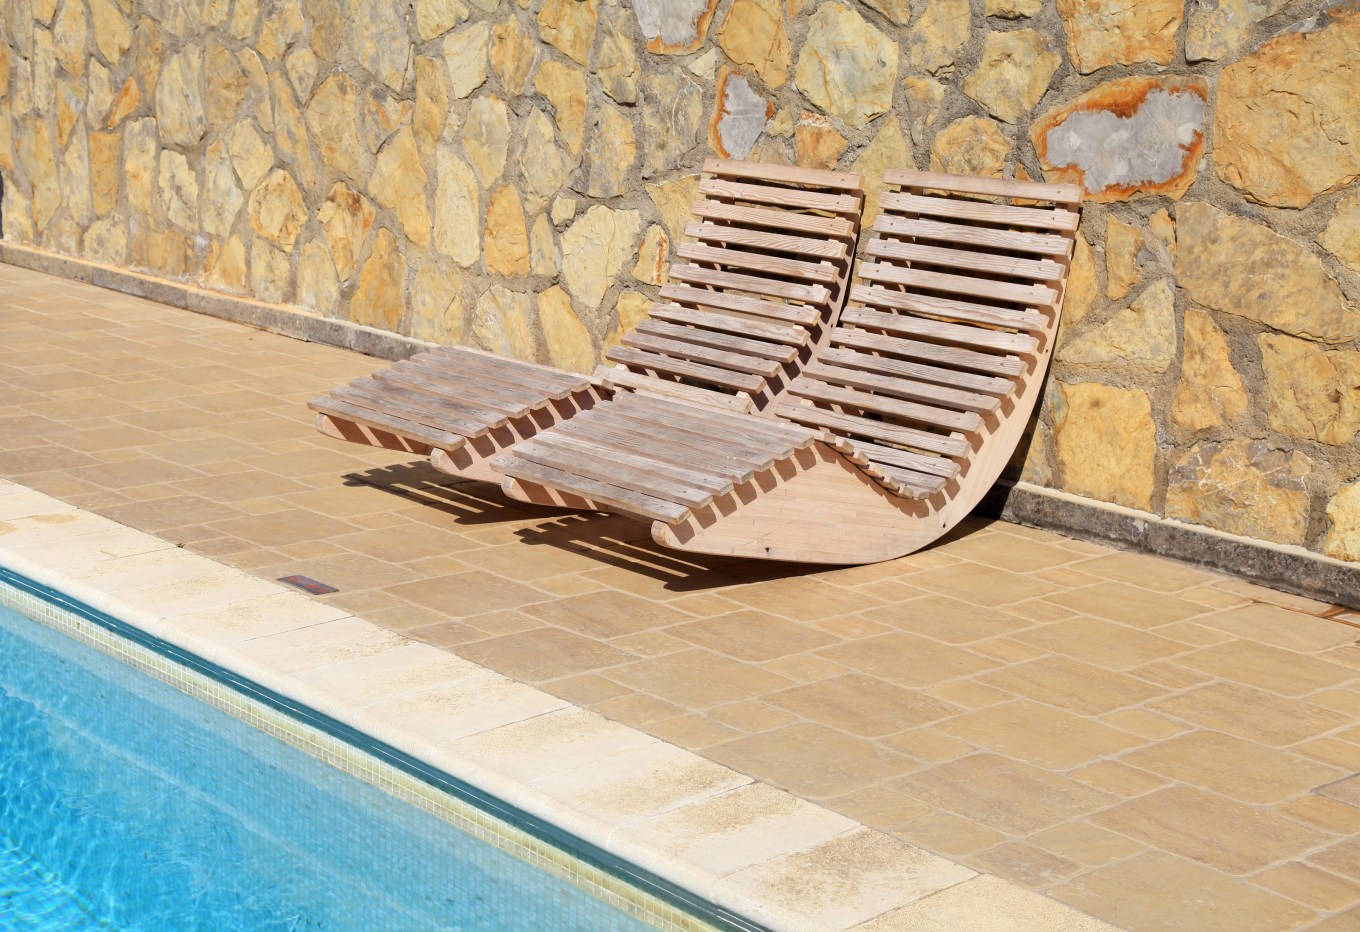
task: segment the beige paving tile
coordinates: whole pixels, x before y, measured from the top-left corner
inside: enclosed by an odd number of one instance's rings
[[[1177,659],[1178,664],[1195,668],[1219,677],[1287,695],[1302,695],[1319,689],[1335,687],[1359,678],[1360,672],[1344,666],[1269,645],[1245,640],[1238,640],[1200,650]]]
[[[973,602],[987,607],[997,607],[1035,597],[1046,597],[1058,590],[1055,585],[1027,576],[979,564],[963,563],[924,571],[912,575],[909,581],[911,585],[942,595]]]
[[[537,684],[543,681],[620,665],[635,660],[635,656],[598,641],[558,629],[538,628],[463,645],[457,652],[462,656],[504,674],[526,682]]]
[[[940,730],[964,739],[975,745],[1046,768],[1064,770],[1101,758],[1116,754],[1143,743],[1142,739],[1070,713],[1025,700],[1018,700],[953,718],[937,725]]]
[[[886,625],[871,620],[861,615],[844,615],[819,620],[811,623],[821,630],[833,636],[832,640],[839,640],[843,639],[854,640],[862,639],[891,632],[893,629]]]
[[[1066,655],[1088,663],[1116,670],[1122,670],[1189,651],[1190,645],[1123,625],[1084,616],[1076,616],[1016,634],[1015,639],[1042,648],[1046,651]]]
[[[1174,592],[1193,586],[1214,582],[1219,578],[1210,572],[1156,556],[1125,552],[1119,552],[1096,557],[1076,565],[1080,570],[1110,579],[1164,592]]]
[[[1033,836],[1028,839],[1031,844],[1078,864],[1094,867],[1129,858],[1146,850],[1144,846],[1125,837],[1084,822],[1074,822],[1052,828]]]
[[[526,609],[527,614],[542,621],[591,637],[607,639],[670,626],[692,620],[690,616],[670,608],[636,596],[610,590],[606,590],[567,598],[550,600]]]
[[[1356,807],[1360,809],[1360,775],[1354,775],[1338,781],[1323,788],[1320,792],[1329,797]]]
[[[953,760],[971,753],[977,749],[973,745],[933,728],[928,727],[909,730],[885,739],[884,744],[919,760],[936,763]]]
[[[695,751],[701,751],[712,746],[728,741],[740,736],[742,732],[724,725],[701,714],[689,714],[652,722],[647,725],[647,732],[670,744]]]
[[[1098,919],[1081,913],[1055,901],[995,877],[981,875],[975,878],[876,918],[856,927],[856,932],[953,932],[966,929],[986,929],[990,932],[1029,932],[1042,929],[1051,932],[1108,932],[1112,927]]]
[[[1189,929],[1206,932],[1271,932],[1302,927],[1317,916],[1313,911],[1287,899],[1191,862],[1162,852],[1152,852],[1090,872],[1050,891],[1054,897],[1124,928],[1161,932],[1182,932]]]
[[[928,596],[868,610],[864,613],[866,617],[904,631],[925,635],[952,644],[960,644],[1009,634],[1032,626],[1032,622],[997,609],[981,608],[974,604],[940,596]]]
[[[709,749],[708,755],[721,763],[799,795],[816,799],[842,795],[898,776],[917,766],[906,758],[867,740],[853,737],[817,724],[794,724],[774,731],[742,737]]]
[[[611,680],[690,709],[701,709],[766,694],[792,684],[787,679],[756,667],[738,662],[704,650],[692,649],[675,654],[652,658],[613,668],[608,675]]]
[[[881,604],[880,600],[856,591],[834,586],[815,578],[798,576],[761,582],[724,592],[724,596],[759,610],[778,614],[794,620],[809,621],[861,611]]]
[[[488,612],[521,607],[531,603],[544,601],[545,595],[533,588],[479,571],[469,571],[451,575],[422,579],[389,587],[389,591],[396,596],[440,611],[451,617],[468,617]]]
[[[1140,796],[1169,782],[1167,778],[1114,761],[1100,761],[1070,771],[1068,776],[1082,783],[1122,797],[1133,797]]]
[[[1353,689],[1339,689],[1337,690],[1327,690],[1312,694],[1308,698],[1310,703],[1350,715],[1360,721],[1360,691]],[[1360,732],[1356,732],[1356,738],[1360,738]]]
[[[938,685],[925,690],[926,694],[942,701],[968,709],[981,709],[1014,699],[1012,695],[1001,690],[986,686],[971,680],[957,680]]]
[[[906,633],[893,633],[829,647],[820,652],[821,657],[858,670],[869,675],[907,686],[928,686],[951,678],[970,675],[996,667],[997,663],[974,653],[941,644],[933,640]]]
[[[1340,727],[1348,721],[1342,714],[1296,699],[1283,697],[1251,687],[1230,683],[1216,682],[1183,693],[1154,701],[1150,704],[1155,709],[1204,727],[1274,746],[1293,744]],[[1242,714],[1249,708],[1251,715]]]
[[[985,684],[1081,714],[1094,715],[1104,714],[1153,699],[1162,694],[1161,689],[1147,682],[1067,658],[1045,657],[1036,660],[1008,667],[983,675],[978,679]]]
[[[561,679],[539,684],[539,688],[565,699],[576,705],[587,706],[610,699],[631,694],[628,690],[596,674],[583,674],[565,677]]]
[[[661,632],[646,631],[611,639],[608,644],[640,657],[651,657],[674,653],[687,649],[691,646],[688,642]]]
[[[1253,803],[1273,803],[1308,792],[1342,776],[1344,771],[1295,754],[1268,747],[1216,732],[1194,731],[1123,754],[1120,760],[1130,765],[1217,792],[1237,800]]]
[[[1351,906],[1360,900],[1360,884],[1317,869],[1306,864],[1294,862],[1265,872],[1254,878],[1255,883],[1320,911],[1331,912]]]
[[[1324,835],[1278,815],[1192,787],[1172,786],[1124,803],[1091,817],[1096,824],[1165,850],[1236,875],[1259,871],[1278,861],[1293,859],[1325,840]]]
[[[1019,541],[1013,535],[997,534],[978,534],[974,533],[952,540],[938,547],[939,552],[1013,572],[1027,573],[1070,563],[1079,558],[1061,547],[1040,541]]]
[[[1149,629],[1179,621],[1201,614],[1206,610],[1203,606],[1166,593],[1123,582],[1107,582],[1080,589],[1056,592],[1047,596],[1048,600],[1081,613],[1103,618],[1139,628]]]
[[[1310,927],[1310,932],[1356,932],[1360,927],[1360,907],[1354,907],[1346,911],[1325,919]]]
[[[956,858],[990,848],[1003,841],[1005,836],[976,822],[946,813],[936,813],[912,821],[892,831],[894,835],[947,857]]]
[[[506,779],[525,782],[583,766],[621,753],[650,745],[655,740],[637,731],[610,721],[597,714],[578,708],[565,708],[457,739],[449,745],[449,750],[460,758],[495,771]]]
[[[954,813],[1013,834],[1028,834],[1103,807],[1115,801],[1114,797],[1056,774],[990,753],[979,753],[913,773],[892,784],[892,788]]]
[[[878,737],[942,719],[958,713],[957,707],[910,690],[858,674],[849,674],[768,694],[764,701],[809,720],[863,737]]]
[[[1043,889],[1083,871],[1083,867],[1076,862],[1025,842],[1005,842],[993,848],[974,855],[968,859],[969,866],[1033,889]]]
[[[804,625],[762,612],[752,611],[739,611],[673,626],[667,633],[696,645],[741,660],[759,662],[811,650],[838,642],[837,638]]]
[[[713,720],[745,732],[769,731],[796,721],[797,717],[787,711],[773,707],[759,700],[742,700],[708,710],[707,715]]]
[[[638,695],[630,692],[596,702],[593,706],[593,710],[615,721],[645,729],[655,722],[671,719],[686,713],[681,707],[648,696]]]
[[[1309,858],[1310,861],[1332,872],[1356,881],[1360,881],[1360,836],[1352,836],[1336,843]]]
[[[1213,614],[1199,619],[1200,624],[1219,629],[1239,637],[1252,639],[1295,651],[1316,651],[1355,642],[1360,634],[1356,629],[1332,620],[1319,618],[1273,605],[1256,603]]]
[[[823,801],[825,806],[829,809],[847,816],[855,821],[879,830],[890,831],[932,813],[931,807],[915,799],[882,787],[869,787]]]
[[[1360,773],[1360,745],[1336,738],[1324,738],[1297,744],[1293,749],[1307,756],[1339,768],[1349,773]]]
[[[1161,740],[1172,737],[1183,732],[1189,727],[1184,723],[1162,716],[1144,709],[1131,709],[1108,714],[1102,717],[1101,721],[1113,727],[1150,739]]]
[[[1331,606],[1327,603],[1255,584],[1242,580],[1229,577],[1218,577],[1213,584],[1216,588],[1253,601],[1275,605],[1302,612],[1314,614],[1328,610]]]
[[[1336,834],[1360,834],[1360,808],[1322,795],[1309,795],[1287,802],[1278,807],[1278,811],[1295,819]]]

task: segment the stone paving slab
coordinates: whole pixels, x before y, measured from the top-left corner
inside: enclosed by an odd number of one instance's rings
[[[973,520],[931,550],[878,566],[826,569],[700,557],[656,549],[644,527],[616,517],[541,510],[506,499],[492,486],[455,480],[407,457],[331,441],[312,432],[305,401],[319,390],[374,369],[374,360],[0,265],[0,475],[111,520],[80,518],[117,548],[119,521],[264,580],[301,572],[341,590],[309,600],[456,655],[908,843],[1131,928],[1250,928],[1258,915],[1272,928],[1360,924],[1360,870],[1353,838],[1360,826],[1360,728],[1360,623],[1357,614],[1201,570],[1014,525]],[[28,546],[43,547],[53,529],[15,519]],[[1180,838],[1171,811],[1187,826],[1212,826],[1212,843]]]

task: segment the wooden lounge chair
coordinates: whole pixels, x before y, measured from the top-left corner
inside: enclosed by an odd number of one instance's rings
[[[508,494],[521,500],[615,510],[652,522],[653,538],[665,546],[700,552],[837,564],[875,562],[909,553],[940,537],[966,515],[994,483],[1021,438],[1038,396],[1056,335],[1082,191],[1077,187],[892,170],[885,179],[895,190],[884,195],[847,309],[772,403],[748,414],[680,398],[615,397],[493,460]]]
[[[846,299],[863,203],[861,175],[709,158],[705,163],[695,215],[666,284],[645,320],[606,355],[615,365],[585,376],[463,348],[441,347],[424,352],[311,400],[319,431],[331,437],[424,455],[442,472],[500,482],[491,459],[621,393],[641,392],[741,411],[769,411],[797,378],[803,364],[830,338],[833,323]]]

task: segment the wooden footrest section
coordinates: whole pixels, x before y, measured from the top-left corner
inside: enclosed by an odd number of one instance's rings
[[[309,402],[309,408],[330,418],[355,423],[439,449],[452,451],[471,439],[590,387],[588,377],[463,348],[438,347],[397,363],[368,377],[357,379]]]
[[[511,479],[537,484],[647,518],[672,523],[686,519],[691,509],[703,507],[745,480],[815,442],[821,435],[815,431],[779,421],[640,394],[622,394],[522,443],[492,461],[492,467]]]

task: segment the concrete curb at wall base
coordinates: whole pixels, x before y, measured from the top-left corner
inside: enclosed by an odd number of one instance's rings
[[[999,483],[978,508],[982,513],[1020,524],[1094,540],[1218,570],[1269,587],[1360,610],[1360,568],[1301,548],[1247,538],[1023,482]]]
[[[1223,571],[1274,588],[1360,610],[1360,568],[1303,549],[1245,538],[1022,482],[998,484],[978,508],[982,513],[1014,522],[1109,543]],[[345,321],[320,317],[305,311],[211,292],[188,285],[0,241],[0,262],[96,286],[312,342],[326,344],[384,359],[403,359],[434,344]]]

